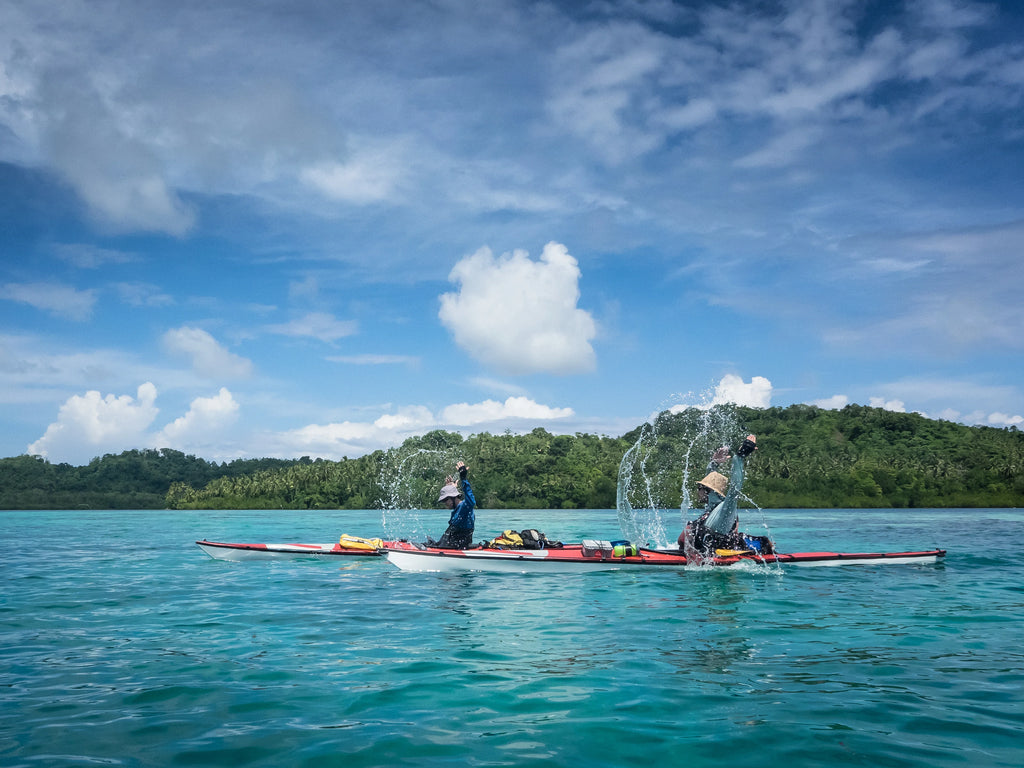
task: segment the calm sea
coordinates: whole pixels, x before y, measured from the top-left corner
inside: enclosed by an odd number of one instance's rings
[[[328,542],[345,532],[371,537],[399,524],[432,525],[435,538],[443,531],[447,512],[423,513],[415,520],[382,520],[380,512],[0,512],[0,765],[7,766],[559,766],[1007,766],[1024,766],[1024,512],[1015,510],[766,511],[763,516],[782,551],[949,549],[940,565],[851,566],[842,568],[607,572],[571,576],[402,573],[383,560],[230,563],[210,559],[194,540]],[[563,541],[620,537],[614,511],[481,512],[477,516],[478,539],[508,528],[536,527]]]

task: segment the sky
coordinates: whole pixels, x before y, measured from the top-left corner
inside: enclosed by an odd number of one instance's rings
[[[219,462],[242,457],[355,457],[429,431],[624,434],[665,408],[728,402],[760,407],[869,405],[970,424],[1006,427],[1024,425],[1024,8],[1018,2],[822,0],[743,2],[444,0],[85,1],[3,0],[0,11],[0,456],[34,455],[72,464],[133,448],[171,448]]]

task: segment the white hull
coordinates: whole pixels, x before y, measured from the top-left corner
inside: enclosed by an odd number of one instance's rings
[[[667,553],[644,550],[642,557],[568,559],[559,550],[517,551],[471,550],[464,551],[408,550],[387,549],[385,553],[389,561],[401,570],[424,572],[454,572],[477,571],[504,573],[578,573],[599,570],[617,570],[681,568],[730,567],[745,563],[746,567],[773,566],[777,565],[807,567],[920,563],[933,564],[945,555],[944,551],[913,553],[807,553],[771,555],[761,558],[720,558],[710,565],[688,564],[684,558]]]
[[[895,556],[852,558],[840,558],[829,560],[788,561],[780,560],[780,564],[788,566],[807,567],[832,567],[854,565],[903,564],[931,564],[938,563],[939,555],[910,555],[905,557]]]
[[[453,572],[480,571],[504,573],[579,573],[600,570],[616,570],[624,567],[621,562],[611,560],[603,561],[577,562],[546,558],[548,550],[507,552],[488,551],[479,553],[469,551],[457,554],[425,553],[413,550],[404,551],[387,550],[385,554],[389,561],[403,571],[436,572]]]
[[[376,556],[378,552],[344,549],[333,543],[321,544],[230,544],[202,541],[196,541],[197,545],[205,552],[215,559],[231,561],[282,560],[334,557],[353,557]]]

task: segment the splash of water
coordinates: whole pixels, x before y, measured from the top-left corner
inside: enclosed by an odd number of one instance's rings
[[[637,441],[625,452],[620,462],[616,495],[617,513],[621,532],[627,540],[636,542],[641,541],[640,530],[636,518],[636,512],[629,500],[633,474],[632,469],[635,455],[642,445],[647,426],[645,423],[641,429],[641,434]]]
[[[695,484],[707,469],[708,460],[716,448],[737,444],[742,435],[734,407],[728,406],[710,406],[710,395],[706,395],[702,404],[694,406],[677,405],[659,413],[642,426],[637,440],[625,453],[620,463],[617,490],[617,507],[620,529],[627,539],[659,548],[676,545],[674,534],[670,545],[667,529],[670,524],[677,531],[700,513],[693,509]],[[678,515],[669,511],[678,508]]]
[[[645,423],[636,442],[625,453],[620,463],[616,497],[620,531],[627,540],[661,547],[667,537],[656,499],[656,490],[651,483],[651,476],[646,470],[652,447],[657,441],[657,427],[649,423]],[[643,482],[638,489],[634,489],[634,477]],[[631,496],[639,499],[639,507],[634,506],[630,500]]]
[[[418,448],[411,450],[396,449],[387,453],[380,467],[380,485],[383,495],[379,502],[382,512],[382,524],[386,538],[425,541],[428,535],[428,529],[435,529],[446,521],[443,516],[438,517],[432,503],[444,477],[453,472],[454,462],[451,449],[438,449]]]

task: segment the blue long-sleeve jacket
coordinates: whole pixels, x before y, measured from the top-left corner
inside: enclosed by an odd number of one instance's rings
[[[732,458],[732,467],[730,472],[728,488],[725,498],[714,507],[706,516],[704,523],[708,528],[718,533],[726,535],[730,534],[738,523],[738,516],[737,507],[738,497],[742,490],[745,466],[745,458],[735,453]]]
[[[449,520],[449,526],[459,529],[473,530],[475,527],[475,518],[474,509],[476,502],[469,480],[463,479],[461,483],[463,495],[463,499],[453,510]]]

